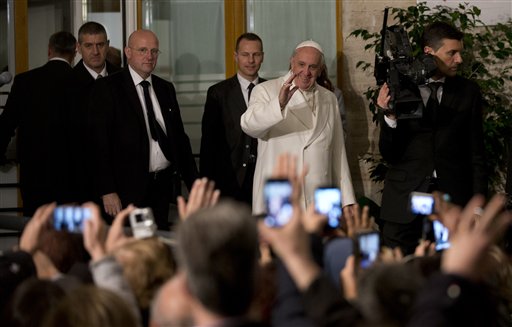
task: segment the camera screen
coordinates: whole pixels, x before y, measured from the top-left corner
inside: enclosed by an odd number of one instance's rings
[[[433,213],[434,209],[434,197],[430,194],[426,193],[412,192],[411,195],[411,199],[410,204],[411,212],[416,215],[429,215]]]
[[[378,232],[371,233],[361,234],[357,236],[359,252],[360,256],[360,266],[364,269],[369,267],[377,260],[380,250],[380,238]]]
[[[449,232],[447,228],[440,222],[434,219],[433,224],[433,228],[435,239],[436,245],[435,247],[436,251],[441,251],[450,247],[449,236]]]
[[[280,227],[288,223],[292,215],[292,206],[290,198],[292,193],[292,186],[288,180],[269,179],[264,186],[264,195],[267,213],[264,222],[271,227]]]
[[[327,224],[328,228],[334,229],[339,227],[340,221],[340,217],[342,216],[341,197],[341,193],[340,189],[336,188],[332,188],[320,188],[316,189],[315,194],[315,210],[319,213],[327,216],[328,220]]]
[[[53,220],[53,225],[55,230],[72,232],[73,233],[82,233],[84,226],[84,222],[91,217],[91,210],[88,208],[69,206],[59,206],[54,209]]]

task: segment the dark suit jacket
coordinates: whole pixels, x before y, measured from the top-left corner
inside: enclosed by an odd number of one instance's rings
[[[411,222],[413,217],[407,210],[409,193],[413,191],[427,191],[432,171],[436,171],[440,191],[450,194],[453,202],[462,206],[476,193],[487,194],[487,174],[485,168],[481,96],[478,85],[464,78],[457,76],[452,78],[447,77],[443,87],[443,93],[436,121],[432,122],[426,110],[423,118],[398,120],[397,129],[390,128],[382,118],[381,124],[380,143],[380,151],[383,157],[390,165],[386,177],[382,201],[381,216],[383,220],[401,223]]]
[[[41,67],[19,74],[15,78],[3,113],[0,117],[0,154],[4,154],[11,138],[18,126],[17,153],[20,169],[20,175],[21,191],[26,215],[31,215],[36,208],[42,204],[53,201],[66,202],[70,200],[70,191],[68,183],[70,175],[69,169],[70,130],[69,121],[71,100],[69,96],[72,83],[72,68],[68,63],[60,60],[51,60]]]
[[[243,132],[240,125],[240,118],[247,108],[237,75],[211,86],[208,90],[202,121],[202,133],[200,155],[200,169],[201,175],[215,181],[216,187],[220,190],[222,195],[241,200],[249,200],[242,198],[241,187],[246,177],[251,179],[250,183],[252,191],[252,177],[254,173],[254,164],[249,164],[250,149],[253,138]],[[252,153],[257,153],[255,148]],[[260,83],[264,81],[260,78]]]
[[[83,64],[83,60],[80,60],[73,68],[74,83],[73,86],[73,96],[74,102],[73,109],[74,113],[72,118],[73,130],[73,145],[72,149],[73,153],[72,157],[73,165],[71,169],[74,173],[70,182],[73,184],[73,188],[76,192],[76,198],[78,202],[90,201],[95,199],[92,183],[92,173],[91,168],[92,164],[90,160],[92,154],[88,151],[90,148],[90,139],[87,128],[88,106],[92,89],[95,83],[95,80]],[[122,69],[106,61],[106,68],[108,76]]]
[[[143,200],[148,186],[149,162],[149,140],[146,127],[143,110],[128,68],[122,71],[97,81],[93,87],[89,109],[90,113],[91,132],[93,151],[93,167],[95,192],[99,196],[115,192],[119,195],[124,207],[129,203],[140,204]],[[171,147],[173,165],[186,184],[189,189],[198,175],[189,140],[184,130],[174,86],[170,83],[152,74],[152,84],[160,105]]]

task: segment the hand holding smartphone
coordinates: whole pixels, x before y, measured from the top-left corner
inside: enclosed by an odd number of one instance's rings
[[[55,230],[61,231],[65,231],[73,233],[83,233],[85,221],[91,218],[92,213],[90,208],[88,208],[77,206],[59,206],[54,209],[53,216],[53,226]]]

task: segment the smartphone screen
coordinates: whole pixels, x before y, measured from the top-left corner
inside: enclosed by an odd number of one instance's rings
[[[359,254],[359,260],[361,268],[365,269],[369,267],[377,260],[380,250],[380,236],[378,232],[371,232],[367,233],[359,234],[356,237],[357,243],[357,247]]]
[[[320,187],[315,190],[314,198],[315,204],[315,210],[319,213],[325,215],[328,219],[327,223],[326,228],[331,229],[335,229],[339,227],[340,223],[340,219],[342,215],[341,192],[339,188],[333,187]]]
[[[267,213],[264,219],[265,224],[271,227],[282,227],[289,221],[292,215],[292,205],[291,203],[292,187],[288,179],[268,179],[266,182],[263,190]]]
[[[54,209],[53,218],[53,226],[55,230],[64,231],[75,233],[82,233],[83,231],[85,221],[91,218],[91,211],[89,208],[85,208],[78,206],[59,206]]]
[[[440,221],[436,220],[434,220],[432,226],[433,224],[433,231],[435,238],[435,244],[436,242],[435,250],[437,251],[441,251],[446,249],[450,247],[449,236],[449,231]]]
[[[412,192],[410,196],[410,202],[409,204],[410,208],[410,212],[415,215],[431,215],[434,211],[434,199],[432,195],[433,194],[418,192]]]

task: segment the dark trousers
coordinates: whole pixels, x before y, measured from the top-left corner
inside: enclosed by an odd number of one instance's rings
[[[144,206],[150,207],[153,212],[155,220],[159,230],[169,231],[169,206],[172,199],[175,195],[173,189],[173,171],[169,168],[158,172],[149,174],[148,189],[144,202]]]
[[[393,222],[385,221],[383,223],[381,235],[382,239],[382,245],[392,248],[400,247],[404,256],[414,253],[417,246],[422,235],[423,225],[423,217],[416,217],[411,223],[403,224]]]

